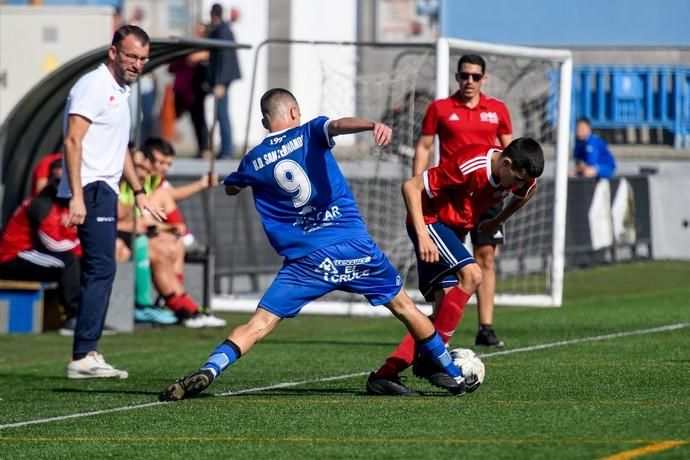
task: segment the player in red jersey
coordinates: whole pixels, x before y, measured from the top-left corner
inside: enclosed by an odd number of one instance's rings
[[[62,160],[63,155],[60,151],[55,153],[51,153],[43,157],[37,164],[32,174],[31,196],[34,197],[48,184],[51,176],[51,167],[55,160]]]
[[[482,94],[481,89],[487,80],[485,59],[477,55],[464,55],[459,60],[455,77],[460,89],[450,97],[433,102],[427,110],[415,152],[413,163],[413,176],[420,174],[429,167],[433,149],[434,135],[439,135],[440,163],[444,161],[462,146],[470,144],[480,144],[495,145],[497,140],[501,146],[505,147],[512,141],[512,125],[508,109],[502,101]],[[495,282],[495,274],[494,263],[497,245],[504,244],[504,235],[503,228],[499,228],[494,234],[484,234],[475,230],[470,233],[474,256],[482,271],[483,281],[477,291],[479,329],[475,341],[476,345],[503,347],[504,343],[496,337],[493,327]],[[501,211],[500,203],[486,211],[480,220],[491,219]]]
[[[403,186],[403,193],[408,211],[408,233],[414,244],[417,258],[420,290],[428,301],[437,300],[433,323],[444,342],[448,342],[461,318],[466,303],[482,281],[482,271],[463,244],[466,234],[476,227],[483,232],[492,234],[536,193],[536,178],[542,174],[544,166],[543,152],[538,142],[528,138],[519,138],[510,143],[504,150],[489,145],[471,144],[460,148],[437,167],[432,168],[406,181]],[[367,382],[367,391],[372,394],[391,395],[413,395],[418,393],[403,385],[398,374],[414,362],[413,371],[416,376],[428,379],[433,384],[440,372],[432,363],[415,356],[414,342],[408,334],[378,371],[372,374]],[[485,211],[508,197],[507,204],[495,217],[480,222],[480,217]]]
[[[68,200],[57,197],[57,185],[62,174],[62,159],[56,158],[48,167],[48,180],[38,195],[24,202],[15,212],[6,225],[0,240],[0,277],[11,280],[58,282],[64,307],[64,324],[60,331],[63,335],[73,333],[79,305],[81,266],[81,248],[76,226],[66,227],[67,217],[69,213]]]

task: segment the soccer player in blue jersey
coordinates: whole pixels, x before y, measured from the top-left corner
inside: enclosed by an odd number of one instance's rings
[[[361,293],[374,305],[384,305],[405,324],[416,342],[418,349],[439,365],[447,377],[437,385],[457,395],[473,389],[476,382],[464,379],[460,371],[453,363],[441,339],[428,318],[423,315],[403,289],[401,277],[367,232],[353,196],[331,152],[335,136],[372,130],[375,143],[383,147],[390,143],[392,130],[384,124],[356,118],[329,119],[323,115],[301,125],[299,105],[293,95],[285,89],[276,88],[266,92],[261,99],[262,124],[269,132],[263,142],[249,152],[240,163],[238,170],[224,179],[225,190],[228,195],[237,195],[244,187],[250,187],[268,239],[277,252],[285,258],[283,265],[248,322],[234,329],[223,343],[212,351],[206,363],[197,371],[169,385],[160,395],[161,400],[172,401],[190,397],[206,389],[221,373],[267,335],[285,318],[295,317],[304,305],[334,290]]]

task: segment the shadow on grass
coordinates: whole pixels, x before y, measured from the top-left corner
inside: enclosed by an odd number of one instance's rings
[[[391,341],[383,342],[348,341],[330,340],[315,340],[311,339],[307,340],[303,339],[280,339],[269,338],[262,340],[262,344],[300,345],[322,345],[345,346],[363,346],[367,347],[374,346],[379,346],[394,347],[398,345],[400,341],[395,342]],[[403,335],[399,338],[402,339]]]
[[[220,398],[245,399],[255,399],[259,396],[273,397],[290,396],[297,396],[301,397],[310,396],[329,396],[338,395],[388,400],[392,399],[401,401],[417,397],[440,397],[447,398],[453,396],[442,390],[438,390],[420,391],[420,396],[390,396],[370,395],[364,389],[342,388],[285,388],[275,389],[239,394],[225,394],[219,393],[214,396]]]

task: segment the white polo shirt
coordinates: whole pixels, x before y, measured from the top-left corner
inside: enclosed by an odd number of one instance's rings
[[[129,140],[131,121],[129,106],[130,86],[120,86],[104,63],[98,67],[81,77],[70,90],[64,113],[63,133],[66,137],[68,116],[73,114],[80,115],[92,121],[83,140],[82,148],[81,180],[83,186],[96,181],[104,181],[117,193],[119,193],[119,182],[123,172],[125,157]],[[58,196],[71,197],[71,191],[68,175],[65,168],[59,187]]]

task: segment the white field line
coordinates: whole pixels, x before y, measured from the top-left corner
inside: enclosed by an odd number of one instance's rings
[[[483,358],[486,358],[517,353],[522,353],[588,342],[608,340],[625,337],[672,331],[689,327],[690,323],[678,323],[654,328],[623,332],[609,334],[605,335],[560,341],[520,348],[504,350],[479,355]],[[31,420],[0,425],[0,430],[47,423],[125,411],[156,406],[164,404],[171,404],[168,402],[150,402],[113,408],[79,413],[67,415]],[[291,382],[285,382],[267,386],[215,394],[214,396],[227,396],[259,392],[269,390],[293,387],[306,384],[342,380],[358,376],[368,375],[370,371]]]
[[[567,340],[520,348],[504,350],[478,355],[484,358],[516,353],[527,352],[588,342],[607,340],[631,336],[641,335],[662,332],[666,332],[685,328],[690,326],[690,323],[678,323],[654,328],[608,334],[599,336],[589,337]]]

